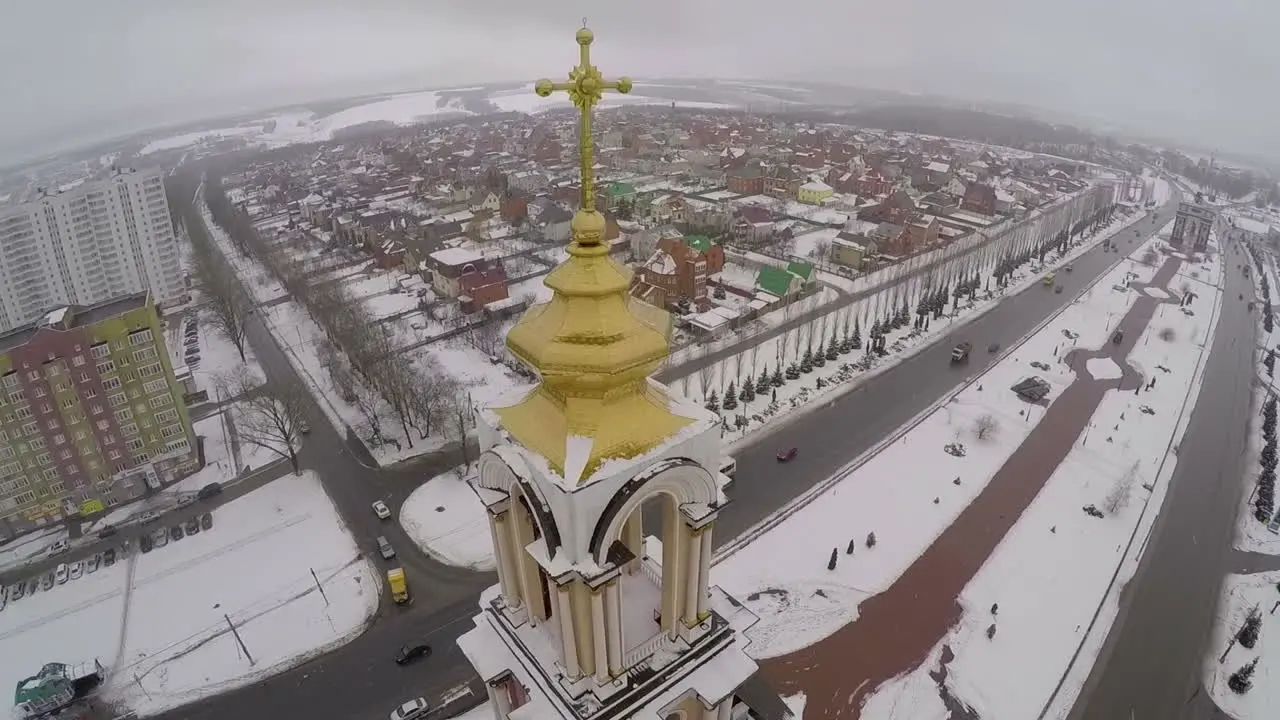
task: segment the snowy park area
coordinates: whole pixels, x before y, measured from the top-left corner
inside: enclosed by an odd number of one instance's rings
[[[6,650],[0,661],[0,682],[11,688],[46,662],[80,662],[97,658],[109,670],[104,696],[111,704],[145,714],[157,712],[255,681],[299,663],[360,633],[376,612],[381,584],[377,575],[361,555],[313,473],[281,478],[212,512],[212,527],[141,554],[130,547],[116,563],[11,603],[0,616],[0,638]],[[244,649],[229,629],[234,624]]]
[[[424,553],[445,564],[485,571],[493,570],[496,565],[492,540],[485,509],[479,498],[458,472],[450,471],[432,478],[412,492],[401,507],[399,520],[406,533]]]
[[[1176,463],[1176,446],[1197,399],[1222,290],[1201,280],[1193,280],[1198,297],[1193,304],[1195,315],[1184,314],[1176,302],[1160,305],[1127,361],[1156,385],[1141,392],[1109,390],[1085,431],[1043,489],[959,597],[964,616],[919,669],[882,686],[864,706],[863,718],[946,718],[932,671],[936,672],[946,648],[953,656],[946,665],[946,685],[950,695],[989,718],[1067,717],[1118,612],[1119,593],[1136,570],[1145,541],[1157,517]],[[1196,264],[1187,272],[1218,280],[1217,268]],[[1012,668],[1020,668],[1016,685],[1007,681]],[[1083,511],[1091,505],[1101,516]],[[994,626],[994,638],[985,635]]]
[[[1280,572],[1274,571],[1246,575],[1232,574],[1225,577],[1208,652],[1204,666],[1205,686],[1218,707],[1237,720],[1266,720],[1275,717],[1276,708],[1280,706],[1280,619],[1274,615],[1280,602]],[[1251,686],[1244,694],[1236,692],[1229,686],[1231,676],[1252,663],[1256,663],[1249,678]],[[1257,626],[1252,630],[1245,630],[1247,624]],[[1252,648],[1246,645],[1253,634]]]
[[[1138,292],[1124,287],[1126,278],[1149,280],[1155,269],[1127,259],[1097,281],[1072,304],[997,363],[869,459],[859,458],[819,496],[806,496],[805,503],[780,523],[724,556],[716,570],[717,583],[759,616],[761,621],[747,632],[747,651],[757,659],[779,656],[816,642],[856,617],[858,601],[887,588],[981,491],[1045,413],[1041,406],[1024,402],[1008,389],[1017,382],[1035,374],[1050,384],[1050,401],[1073,381],[1074,373],[1059,359],[1073,347],[1102,347],[1112,326],[1136,300]],[[853,558],[842,557],[835,572],[825,569],[833,547],[843,556],[852,539],[858,545]],[[780,556],[803,558],[806,562],[781,565],[770,560]],[[866,535],[876,533],[875,548],[866,549]],[[885,518],[909,518],[909,523],[884,523]],[[958,444],[964,456],[952,454]]]

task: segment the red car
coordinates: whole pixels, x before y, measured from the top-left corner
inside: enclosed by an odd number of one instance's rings
[[[795,458],[798,453],[798,448],[792,447],[787,449],[781,450],[777,453],[776,457],[778,462],[786,462]]]

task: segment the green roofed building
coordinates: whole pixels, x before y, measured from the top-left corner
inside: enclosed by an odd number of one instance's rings
[[[636,190],[634,186],[628,183],[616,182],[605,186],[602,199],[605,210],[614,210],[620,201],[626,200],[634,202],[636,195]]]
[[[800,278],[806,283],[812,280],[813,266],[804,262],[794,261],[788,264],[786,270]]]
[[[704,235],[686,235],[683,240],[689,247],[700,252],[705,253],[709,252],[711,248],[715,246],[715,241]]]
[[[36,718],[45,716],[69,705],[98,687],[105,677],[105,669],[99,661],[95,660],[75,666],[58,663],[46,663],[37,674],[19,681],[15,689],[13,716],[19,718]]]

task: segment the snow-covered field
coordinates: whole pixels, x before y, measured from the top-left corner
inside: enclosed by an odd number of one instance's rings
[[[10,604],[0,616],[0,638],[6,651],[0,659],[0,681],[10,688],[48,661],[77,662],[97,658],[109,668],[106,698],[144,713],[157,712],[261,679],[358,635],[377,610],[381,585],[377,573],[360,554],[314,474],[281,478],[212,512],[213,528],[141,555],[132,550],[117,564]],[[253,660],[243,654],[229,630],[229,617]]]
[[[935,680],[927,673],[937,669],[945,644],[955,656],[947,665],[947,688],[953,696],[992,720],[1039,717],[1064,718],[1068,714],[1118,611],[1118,593],[1136,570],[1142,548],[1158,513],[1176,463],[1176,444],[1194,407],[1221,296],[1216,269],[1195,263],[1186,270],[1199,297],[1192,305],[1195,316],[1184,315],[1176,303],[1160,305],[1128,360],[1156,385],[1141,393],[1110,391],[1083,436],[960,598],[964,617],[919,669],[884,685],[864,706],[863,718],[946,718]],[[1105,515],[1096,519],[1081,510],[1091,504]],[[993,623],[998,631],[990,641],[984,632]],[[1007,682],[1017,667],[1018,683]],[[998,603],[998,615],[989,610]]]
[[[887,588],[985,486],[1043,415],[1043,408],[1021,402],[1008,388],[1025,377],[1037,374],[1051,384],[1051,399],[1072,382],[1074,374],[1058,359],[1074,345],[1097,348],[1106,341],[1110,328],[1136,300],[1135,291],[1112,289],[1133,272],[1145,282],[1154,269],[1129,260],[1119,264],[1024,343],[875,456],[845,472],[832,486],[781,522],[725,558],[717,566],[717,583],[760,616],[760,622],[747,632],[748,652],[757,659],[778,656],[816,642],[856,617],[858,601]],[[834,573],[825,568],[833,547],[843,555]],[[950,443],[963,443],[967,453],[958,458],[943,450]],[[874,531],[878,543],[871,549],[865,548],[865,536]],[[843,556],[850,539],[859,545],[852,558]],[[771,559],[779,557],[796,558],[800,561],[782,565]],[[910,522],[885,523],[884,518],[911,518]],[[1030,362],[1047,363],[1048,370],[1032,368]],[[1073,342],[1066,333],[1079,333]]]
[[[496,564],[491,536],[485,510],[477,495],[463,480],[458,472],[450,471],[432,478],[412,492],[400,509],[399,520],[404,530],[424,552],[442,563],[479,570],[493,570]]]
[[[1205,684],[1216,705],[1237,720],[1268,720],[1275,717],[1276,708],[1280,706],[1280,619],[1274,614],[1280,601],[1280,572],[1273,571],[1246,575],[1231,574],[1225,578],[1216,618],[1209,652],[1204,664]],[[1262,621],[1254,648],[1247,648],[1233,640],[1251,613],[1257,613]],[[1251,679],[1253,685],[1247,693],[1237,694],[1228,687],[1229,677],[1246,664],[1257,661]],[[1224,663],[1218,661],[1230,645]]]

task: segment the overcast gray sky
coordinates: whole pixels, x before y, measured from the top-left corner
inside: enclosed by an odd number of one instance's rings
[[[538,0],[23,0],[0,0],[0,26],[7,29],[0,47],[0,96],[6,99],[0,134],[0,161],[82,140],[104,139],[130,131],[303,100],[403,89],[564,74],[576,59],[572,35],[585,15],[596,32],[595,62],[609,75],[791,79],[804,78],[1022,103],[1099,118],[1220,147],[1280,157],[1280,143],[1270,132],[1280,114],[1280,96],[1268,87],[1280,65],[1280,4],[1246,0],[813,0],[793,4],[769,0]]]

